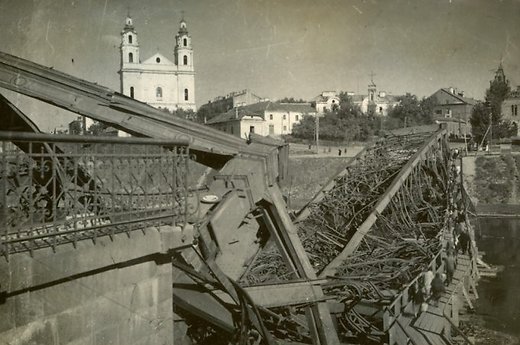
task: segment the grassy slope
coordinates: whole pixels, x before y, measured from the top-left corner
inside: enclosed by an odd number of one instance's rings
[[[293,210],[298,210],[302,207],[327,183],[330,178],[334,176],[347,165],[351,158],[327,157],[289,157],[289,178],[281,185],[283,193],[289,196],[289,208]]]
[[[488,204],[520,204],[519,194],[520,190],[520,182],[518,174],[520,170],[520,156],[516,155],[503,155],[501,156],[482,156],[477,158],[475,162],[476,168],[476,175],[474,181],[474,188],[472,188],[479,203]]]

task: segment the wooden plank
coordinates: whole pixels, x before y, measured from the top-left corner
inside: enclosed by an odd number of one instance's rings
[[[467,303],[468,303],[469,308],[472,310],[474,309],[473,305],[469,296],[465,287],[463,285],[462,287],[462,291]]]
[[[440,335],[435,333],[425,331],[421,333],[424,335],[428,342],[428,344],[435,345],[448,345],[448,344],[444,338]]]
[[[425,336],[418,330],[413,327],[408,327],[407,330],[408,334],[409,334],[411,339],[413,343],[417,345],[421,345],[428,344],[428,342]]]
[[[314,281],[312,282],[292,282],[277,284],[257,286],[247,287],[244,289],[256,304],[265,307],[272,307],[287,306],[306,303],[321,302],[325,299],[325,296],[318,297],[314,295],[314,287],[319,285],[321,281]],[[222,291],[216,290],[212,292],[226,303],[233,303],[233,302],[229,295]]]
[[[282,240],[287,252],[290,254],[293,264],[301,278],[313,280],[317,278],[314,270],[304,249],[297,232],[297,228],[293,224],[285,206],[282,194],[278,186],[274,185],[268,189],[268,194],[271,199],[270,214]],[[309,322],[309,326],[316,325],[317,336],[314,340],[316,344],[329,345],[339,345],[340,343],[327,303],[323,302],[312,305],[307,311]],[[321,287],[316,286],[312,289],[317,298],[324,296]]]

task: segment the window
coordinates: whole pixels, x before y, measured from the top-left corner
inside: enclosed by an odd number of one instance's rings
[[[511,115],[513,116],[517,116],[518,114],[517,109],[518,111],[518,105],[512,105],[511,108]]]
[[[185,54],[183,57],[183,63],[184,65],[188,65],[188,58]]]
[[[133,39],[132,35],[129,35],[128,37],[128,41],[131,45],[132,43]]]
[[[270,114],[269,117],[270,120],[273,120],[273,114]]]
[[[283,120],[286,120],[286,115],[284,113],[283,118]]]
[[[157,87],[156,90],[156,98],[158,99],[162,99],[162,95],[163,95],[162,89],[161,87]]]
[[[250,128],[249,132],[251,133],[255,133],[255,127],[254,126],[250,126]]]
[[[435,114],[440,115],[442,115],[442,109],[437,109],[436,111],[435,109]]]
[[[284,132],[287,131],[287,125],[286,127],[284,124],[283,129]]]
[[[161,60],[160,57],[157,57],[156,60],[157,63],[160,63]]]
[[[130,86],[130,97],[133,98],[134,98],[134,87],[132,86]]]
[[[383,111],[383,107],[379,107],[379,113],[382,113]]]
[[[231,134],[234,134],[234,129],[232,126],[230,129]]]
[[[295,120],[298,121],[299,119],[299,115],[295,115]]]
[[[183,46],[186,47],[187,45],[187,38],[184,38],[183,41]]]
[[[274,135],[274,126],[275,125],[271,124],[269,126],[269,135]]]
[[[128,55],[129,62],[132,63],[133,63],[133,53],[130,52]]]
[[[187,88],[185,89],[184,90],[184,100],[187,101],[189,100],[189,92]]]

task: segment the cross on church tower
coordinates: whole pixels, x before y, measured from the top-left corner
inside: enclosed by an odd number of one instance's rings
[[[372,71],[371,72],[369,75],[371,79],[371,83],[374,84],[373,78],[376,74]]]

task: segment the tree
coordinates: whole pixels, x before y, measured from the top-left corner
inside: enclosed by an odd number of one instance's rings
[[[385,128],[390,129],[407,126],[407,127],[430,124],[433,124],[433,108],[436,104],[434,98],[424,98],[420,100],[414,95],[407,93],[407,94],[398,98],[399,104],[390,109],[388,113],[389,120],[385,124]]]
[[[300,98],[301,99],[296,99],[292,97],[288,98],[289,97],[285,97],[278,102],[283,103],[306,103],[306,101]]]
[[[180,118],[188,120],[195,121],[196,119],[196,113],[192,110],[190,109],[186,110],[182,108],[179,108],[174,111],[172,111],[167,108],[163,108],[159,107],[158,109],[166,113],[174,116]]]
[[[101,122],[95,121],[88,129],[88,133],[95,136],[102,136],[105,134],[105,130],[109,127],[108,126]]]
[[[334,107],[332,111],[326,112],[324,116],[320,117],[319,135],[323,140],[340,141],[349,141],[356,140],[363,141],[368,139],[375,134],[380,125],[375,116],[367,116],[362,113],[358,105],[354,104],[351,97],[344,93],[339,94],[340,101],[339,106]],[[310,140],[314,139],[315,133],[315,116],[305,116],[299,124],[293,127],[293,136]]]
[[[474,106],[470,120],[472,131],[472,135],[475,141],[479,144],[485,139],[491,138],[496,139],[514,136],[517,132],[516,124],[511,121],[503,120],[500,113],[493,112],[493,107],[488,103],[479,102]],[[490,119],[492,121],[492,125],[490,128]]]
[[[511,90],[508,82],[503,74],[503,70],[500,66],[493,81],[490,82],[490,87],[486,90],[485,103],[479,103],[473,108],[470,120],[472,127],[472,134],[476,142],[480,143],[485,136],[490,138],[490,132],[493,139],[497,139],[512,136],[516,134],[516,124],[502,119],[501,110],[502,103],[510,94]],[[491,121],[491,129],[490,126],[490,119]]]

